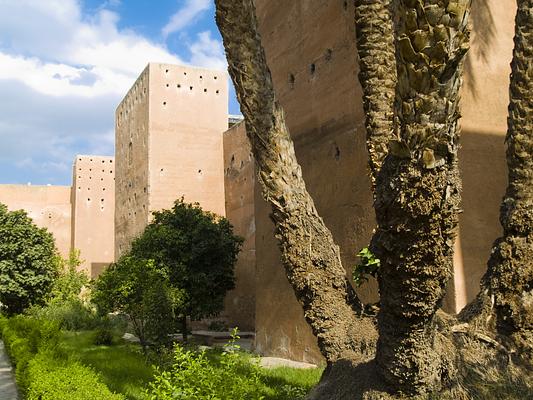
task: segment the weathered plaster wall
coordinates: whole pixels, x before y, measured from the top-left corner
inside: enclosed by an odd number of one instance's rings
[[[455,258],[455,308],[459,310],[476,295],[479,289],[479,282],[486,269],[486,264],[494,240],[502,234],[499,222],[499,208],[507,183],[504,139],[507,127],[508,88],[512,55],[516,4],[516,0],[495,0],[481,1],[473,1],[471,49],[467,57],[461,107],[463,116],[461,120],[462,132],[460,156],[460,165],[463,182],[463,213],[460,218],[460,230],[459,251]]]
[[[360,87],[357,81],[352,2],[334,1],[307,1],[285,2],[280,0],[268,1],[256,2],[262,37],[277,95],[285,110],[287,123],[295,143],[296,152],[308,189],[315,201],[318,210],[340,246],[343,263],[348,267],[355,264],[357,251],[369,242],[374,224],[370,183],[367,174],[367,161]],[[303,313],[286,279],[268,215],[270,210],[256,190],[256,231],[258,281],[256,319],[256,346],[259,352],[312,362],[321,360],[316,341],[303,317]],[[370,284],[359,290],[366,301],[375,300],[375,284]]]
[[[188,202],[198,202],[205,209],[224,216],[224,187],[222,134],[228,127],[228,100],[227,77],[226,72],[164,64],[149,64],[117,109],[116,116],[116,159],[117,165],[116,196],[116,235],[115,257],[127,251],[133,238],[139,235],[149,221],[151,212],[171,207],[174,201],[183,196]]]
[[[189,202],[199,202],[203,208],[221,215],[225,215],[222,133],[228,128],[228,100],[227,73],[220,71],[165,64],[149,64],[150,81],[149,92],[150,97],[149,140],[149,183],[150,211],[170,208],[175,200],[182,196]]]
[[[231,326],[237,326],[242,331],[254,330],[255,326],[256,265],[255,246],[255,214],[254,197],[255,175],[254,163],[249,142],[246,136],[245,123],[239,123],[224,133],[224,172],[226,216],[233,225],[235,233],[245,239],[235,268],[236,286],[226,297],[224,314]]]
[[[73,167],[72,205],[72,248],[80,250],[80,257],[83,262],[80,268],[87,272],[90,277],[94,278],[102,271],[103,267],[114,261],[114,235],[115,191],[115,165],[113,157],[90,155],[78,155],[75,160]]]
[[[140,234],[148,222],[149,214],[148,176],[149,138],[148,128],[149,122],[149,69],[147,66],[117,108],[115,116],[115,161],[116,165],[115,182],[115,260],[128,250],[132,239]]]
[[[295,2],[256,0],[262,38],[277,94],[285,110],[287,121],[308,188],[320,212],[340,247],[344,264],[349,270],[356,261],[355,253],[369,242],[374,224],[372,201],[366,164],[365,137],[360,87],[358,82],[352,1],[304,0]],[[475,294],[492,243],[499,233],[498,207],[505,185],[504,144],[509,66],[511,57],[515,0],[490,0],[486,2],[475,2],[473,9],[474,33],[463,95],[463,148],[461,152],[461,168],[465,186],[463,207],[465,211],[461,218],[461,237],[456,258],[454,279],[450,284],[451,292],[445,302],[446,308],[452,311],[469,299]],[[313,337],[283,272],[268,216],[269,210],[256,187],[256,247],[258,284],[256,295],[256,345],[259,352],[307,361],[322,360]],[[375,281],[358,290],[365,301],[376,301]]]
[[[53,235],[55,239],[56,245],[62,256],[66,257],[70,251],[71,231],[71,188],[67,186],[6,185],[0,185],[0,202],[6,205],[10,211],[20,210],[21,209],[25,210],[37,226],[47,228]]]

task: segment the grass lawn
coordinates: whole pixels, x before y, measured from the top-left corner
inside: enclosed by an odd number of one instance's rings
[[[142,399],[148,399],[148,396],[144,394],[144,390],[152,379],[154,372],[153,367],[145,361],[145,357],[139,352],[139,347],[129,343],[121,342],[110,346],[94,345],[92,342],[93,331],[85,331],[83,332],[64,332],[61,342],[61,347],[66,350],[75,357],[83,364],[91,367],[101,375],[103,383],[107,385],[111,391],[125,395],[129,399],[135,400]]]
[[[280,400],[299,399],[304,397],[318,382],[323,372],[323,368],[307,369],[298,369],[286,367],[279,367],[271,369],[262,369],[262,380],[267,388],[266,392],[269,394],[265,397],[269,400]]]
[[[149,398],[144,392],[153,377],[155,370],[141,353],[139,346],[121,341],[111,346],[94,345],[92,341],[93,334],[92,330],[82,332],[64,332],[61,341],[61,347],[83,364],[91,367],[101,375],[102,380],[112,391],[125,395],[127,399],[138,400],[144,400]],[[261,374],[262,387],[257,389],[264,393],[267,400],[289,400],[302,398],[319,380],[323,369],[297,369],[284,367],[269,369],[262,369]],[[208,357],[213,364],[217,366],[220,353],[215,350]],[[246,354],[242,355],[246,358],[251,358]]]

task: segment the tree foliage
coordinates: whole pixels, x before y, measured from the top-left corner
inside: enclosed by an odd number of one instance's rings
[[[0,204],[0,304],[8,314],[20,313],[33,304],[42,304],[50,291],[53,283],[58,275],[58,256],[53,237],[45,228],[38,228],[23,210],[10,212],[5,205]]]
[[[150,343],[161,344],[165,342],[172,329],[173,311],[173,302],[179,296],[173,295],[168,285],[168,277],[164,269],[157,266],[153,260],[146,260],[128,256],[124,256],[117,263],[110,265],[99,277],[94,284],[92,299],[102,314],[113,312],[120,312],[129,316],[135,331],[144,349]]]
[[[59,276],[54,282],[51,289],[49,302],[61,302],[80,299],[82,288],[89,284],[89,279],[86,273],[82,271],[78,271],[78,267],[81,265],[80,252],[79,250],[74,249],[70,251],[67,259],[58,256],[59,272]]]
[[[198,203],[188,205],[183,198],[176,201],[172,209],[155,212],[153,221],[146,228],[142,235],[132,243],[131,255],[140,259],[153,259],[156,266],[164,266],[168,274],[169,286],[183,292],[183,302],[179,311],[180,315],[198,319],[215,315],[223,309],[223,302],[226,292],[234,288],[234,267],[243,239],[234,235],[231,225],[228,220],[213,213],[202,210]]]

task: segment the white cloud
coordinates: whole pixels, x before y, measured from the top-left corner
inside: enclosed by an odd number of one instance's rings
[[[162,45],[154,43],[128,30],[119,31],[117,27],[118,15],[107,10],[101,10],[87,21],[83,19],[78,3],[73,0],[47,0],[46,2],[25,0],[0,0],[0,5],[3,9],[0,15],[0,37],[6,38],[4,46],[0,42],[0,79],[17,80],[42,93],[57,96],[72,95],[95,97],[108,93],[124,94],[149,61],[158,62],[183,63],[178,57],[172,54]]]
[[[168,23],[163,27],[162,32],[163,36],[167,37],[171,34],[182,30],[195,21],[197,17],[205,11],[210,9],[212,1],[210,0],[186,0],[185,5],[174,14],[171,17]]]
[[[185,44],[184,54],[190,53],[189,59],[185,60],[170,52],[164,43],[155,42],[131,30],[119,28],[119,15],[107,9],[120,3],[116,0],[108,0],[92,15],[83,14],[80,0],[0,0],[0,124],[0,181],[69,184],[72,161],[76,153],[112,154],[114,146],[114,109],[148,62],[184,63],[213,68],[226,68],[222,45],[207,32],[197,35],[192,42]],[[211,0],[189,0],[182,9],[175,14],[165,29],[170,33],[184,28],[210,7]]]
[[[220,41],[212,38],[210,31],[205,31],[198,34],[196,42],[192,43],[190,47],[191,57],[190,64],[209,68],[225,70],[227,66],[223,45]]]

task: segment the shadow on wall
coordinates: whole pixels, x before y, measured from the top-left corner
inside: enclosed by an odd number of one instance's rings
[[[459,155],[461,174],[463,183],[462,200],[463,212],[460,217],[460,247],[456,259],[461,265],[455,265],[455,274],[463,272],[463,276],[455,276],[457,306],[460,309],[478,293],[480,280],[486,270],[486,263],[489,257],[493,242],[503,233],[499,221],[499,209],[507,184],[507,171],[505,153],[504,136],[500,133],[482,133],[466,131],[462,133],[461,142],[462,146]],[[458,279],[462,285],[457,285]]]
[[[466,82],[467,87],[471,91],[474,98],[477,98],[477,84],[476,75],[474,72],[474,64],[471,57],[481,60],[484,64],[488,64],[491,52],[491,48],[493,44],[497,34],[496,28],[490,7],[486,0],[473,0],[472,5],[472,12],[470,18],[472,33],[471,46],[471,50],[465,61],[465,72],[469,78]]]

